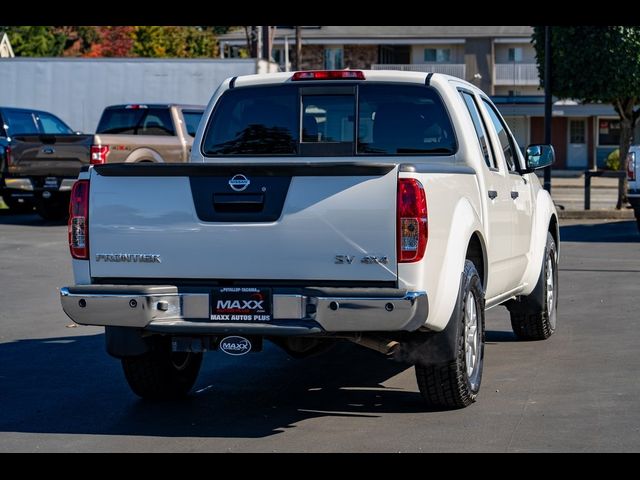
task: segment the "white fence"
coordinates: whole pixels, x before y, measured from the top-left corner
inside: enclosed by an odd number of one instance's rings
[[[538,69],[536,64],[529,64],[510,63],[506,64],[494,64],[494,84],[498,85],[535,86],[539,85]]]

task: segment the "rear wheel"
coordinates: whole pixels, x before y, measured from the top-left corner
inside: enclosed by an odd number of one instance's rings
[[[634,212],[637,224],[638,230],[640,233],[640,208],[636,208],[635,210],[634,208]]]
[[[533,291],[530,295],[521,297],[507,304],[510,314],[513,331],[520,340],[544,340],[551,336],[556,330],[557,304],[558,294],[557,249],[553,236],[548,232],[543,263],[537,284]]]
[[[149,352],[135,357],[126,357],[121,360],[126,379],[133,392],[142,398],[155,400],[176,398],[186,395],[194,385],[202,363],[202,353],[179,352],[172,352],[169,339],[160,338]]]
[[[417,380],[420,391],[426,403],[431,407],[452,409],[466,407],[475,401],[480,388],[483,366],[484,344],[484,292],[481,280],[475,266],[470,260],[466,260],[459,294],[455,309],[450,321],[456,323],[455,361],[442,365],[422,365],[418,363],[415,367]]]

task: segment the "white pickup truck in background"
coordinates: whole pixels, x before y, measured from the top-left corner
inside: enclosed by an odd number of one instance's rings
[[[559,230],[555,206],[533,172],[553,162],[553,149],[543,144],[528,147],[524,158],[507,125],[484,92],[457,78],[438,74],[345,70],[253,75],[226,80],[215,92],[199,126],[189,164],[104,164],[85,168],[72,190],[69,236],[76,285],[61,288],[62,307],[69,317],[79,324],[106,326],[106,351],[120,359],[133,392],[148,399],[185,395],[193,387],[205,350],[219,350],[234,356],[259,351],[265,338],[297,357],[315,353],[338,340],[349,340],[414,364],[419,388],[428,406],[462,408],[477,399],[484,362],[484,310],[502,304],[509,309],[514,332],[521,339],[545,339],[556,331]]]

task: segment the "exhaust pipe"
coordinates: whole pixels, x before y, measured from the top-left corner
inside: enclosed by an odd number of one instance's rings
[[[381,338],[368,336],[356,335],[356,336],[347,338],[352,342],[365,347],[379,352],[385,355],[389,356],[393,355],[399,346],[399,342],[392,340]]]

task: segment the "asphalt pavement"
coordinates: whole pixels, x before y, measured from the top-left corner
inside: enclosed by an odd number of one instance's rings
[[[43,222],[34,215],[12,216],[0,213],[0,452],[166,451],[171,452],[389,452],[494,451],[502,452],[561,451],[640,451],[640,391],[638,346],[640,342],[640,238],[634,221],[564,221],[562,231],[558,332],[545,342],[518,342],[512,334],[506,309],[499,307],[488,312],[484,376],[478,402],[461,411],[424,411],[412,369],[347,342],[320,356],[296,361],[268,343],[263,353],[233,358],[217,352],[207,355],[192,397],[181,402],[144,403],[128,390],[118,362],[104,352],[102,330],[95,327],[76,327],[60,309],[57,289],[73,281],[66,243],[66,225]]]

